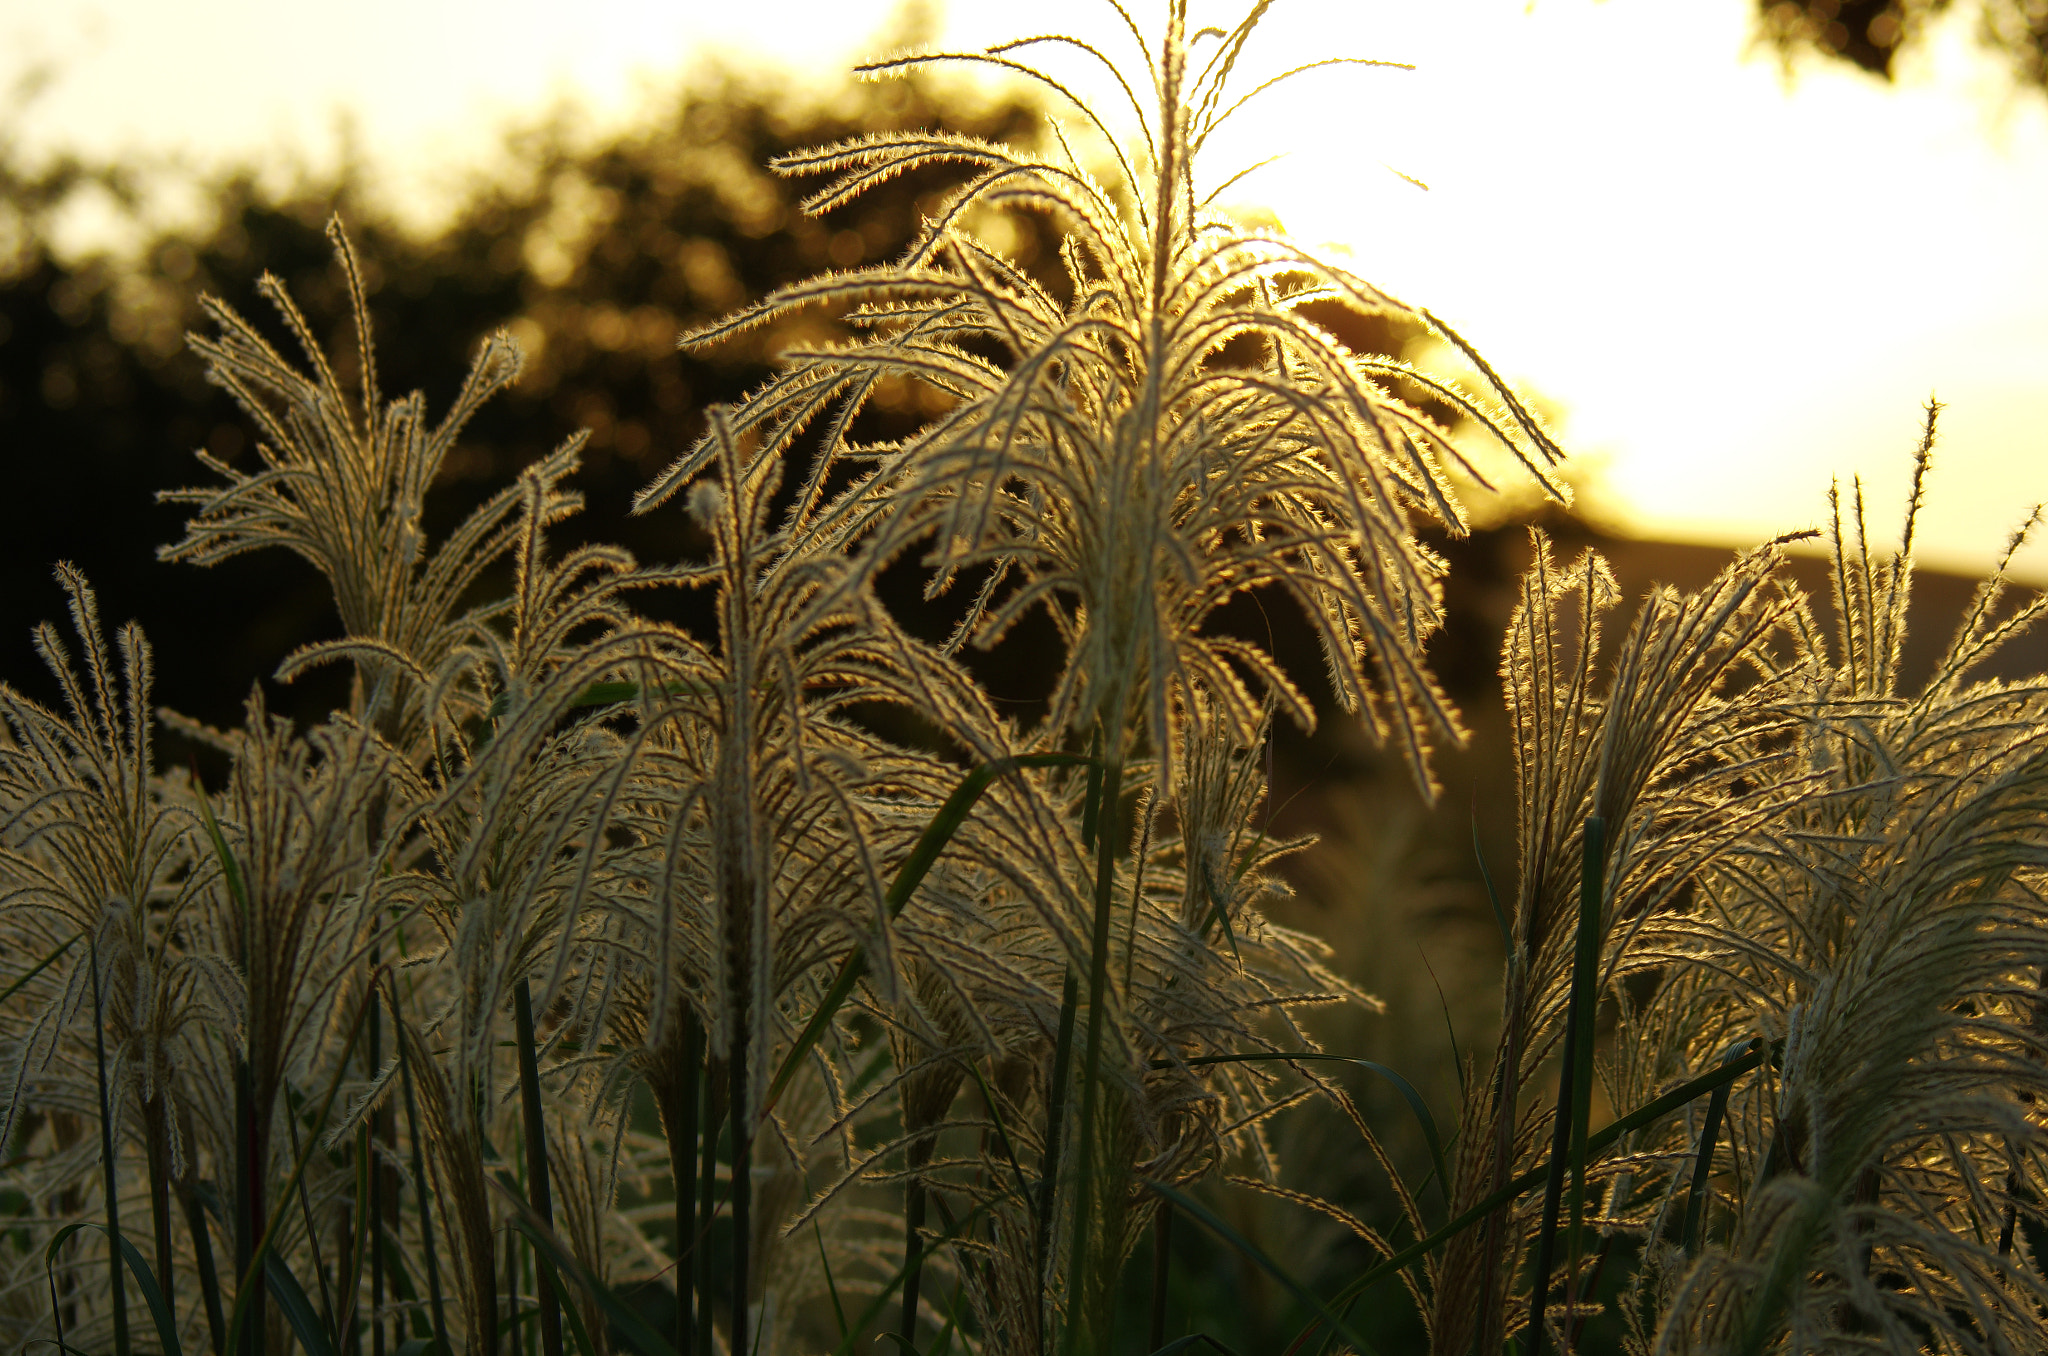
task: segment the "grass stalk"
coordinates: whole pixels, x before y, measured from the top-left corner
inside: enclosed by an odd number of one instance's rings
[[[704,1061],[704,1030],[693,1006],[683,1001],[678,1016],[682,1031],[680,1060],[653,1086],[667,1142],[674,1199],[674,1281],[676,1308],[673,1341],[679,1356],[690,1356],[694,1348],[697,1296],[695,1234],[696,1192],[698,1157],[703,1138],[700,1095]]]
[[[1079,1154],[1072,1238],[1069,1257],[1068,1318],[1061,1349],[1068,1353],[1076,1352],[1083,1315],[1081,1289],[1089,1283],[1088,1269],[1094,1173],[1096,1169],[1100,1088],[1100,1059],[1105,1019],[1116,841],[1115,811],[1121,788],[1123,765],[1120,754],[1109,759],[1103,768],[1095,839],[1097,856],[1086,1031],[1081,1072],[1081,1108],[1077,1128]],[[1106,1347],[1107,1333],[1094,1334],[1097,1347]],[[1114,1279],[1103,1282],[1113,1294]]]
[[[1548,1345],[1546,1313],[1567,1175],[1571,1180],[1570,1233],[1572,1260],[1576,1264],[1578,1232],[1583,1214],[1583,1189],[1589,1120],[1605,822],[1600,816],[1589,816],[1584,828],[1582,882],[1556,1111],[1532,1288],[1530,1330],[1530,1356],[1542,1356]]]
[[[369,1257],[371,1301],[370,1314],[371,1356],[386,1356],[386,1329],[382,1316],[385,1298],[385,1273],[383,1241],[386,1228],[385,1214],[387,1173],[376,1152],[384,1112],[381,1108],[368,1119],[366,1140],[369,1180],[369,1208],[367,1245]],[[372,997],[367,1027],[367,1072],[372,1078],[381,1069],[382,1017],[380,1007]],[[378,961],[374,948],[368,959],[373,971]]]
[[[1147,1350],[1156,1351],[1164,1345],[1171,1266],[1171,1246],[1174,1212],[1171,1202],[1161,1198],[1158,1203],[1154,1219],[1151,1294]]]
[[[428,1179],[409,1057],[405,1041],[396,1028],[400,1021],[395,986],[387,982],[385,995],[394,1023],[413,1174],[433,1332],[439,1356],[454,1356],[449,1341],[439,1271]]]
[[[744,1019],[736,1024],[728,1070],[729,1083],[730,1147],[729,1197],[733,1231],[730,1278],[729,1350],[736,1356],[750,1356],[748,1299],[750,1282],[751,1174],[751,1136],[746,1114],[747,1092],[747,1070],[750,1054],[747,1027]]]
[[[514,990],[515,1030],[521,1090],[529,1201],[542,1222],[552,1230],[553,1218],[546,1137],[537,1066],[537,1052],[529,983],[521,976]],[[549,1268],[536,1264],[535,1277],[540,1339],[543,1356],[564,1356],[560,1309]]]
[[[1034,1251],[1039,1277],[1051,1294],[1052,1236],[1057,1214],[1058,1191],[1073,1043],[1078,1007],[1079,987],[1077,974],[1070,965],[1065,973],[1047,1101],[1047,1115],[1036,1213]],[[1049,1321],[1043,1335],[1049,1340],[1052,1331]]]
[[[1067,1103],[1072,1070],[1072,1052],[1079,1005],[1079,975],[1069,966],[1065,972],[1055,1038],[1053,1062],[1047,1097],[1047,1114],[1034,1233],[1034,1255],[1037,1272],[1048,1298],[1041,1333],[1042,1349],[1048,1350],[1053,1331],[1050,1303],[1053,1264],[1052,1237],[1057,1215],[1059,1175],[1062,1157]],[[1083,848],[1094,849],[1101,804],[1103,769],[1100,759],[1100,733],[1091,736],[1087,765],[1082,827]]]
[[[249,1258],[240,1271],[233,1311],[229,1320],[229,1349],[260,1352],[263,1311],[261,1273],[263,1259],[287,1210],[282,1205],[267,1217],[262,1231],[249,1248]],[[320,1132],[338,1094],[347,1065],[338,1061],[328,1083],[313,1129],[313,1142],[297,1155],[295,1165],[281,1192],[286,1203],[301,1181]],[[375,976],[358,1006],[345,1043],[353,1044],[375,996]],[[260,1174],[253,1180],[260,1189]]]
[[[716,1210],[716,1192],[718,1127],[723,1115],[723,1099],[719,1076],[722,1071],[715,1060],[706,1058],[704,1132],[701,1147],[701,1169],[699,1185],[697,1226],[693,1240],[693,1252],[696,1258],[698,1308],[696,1338],[696,1351],[707,1354],[713,1352],[713,1312],[708,1241]]]
[[[163,1090],[159,1088],[156,1094],[145,1101],[142,1109],[157,1281],[166,1302],[175,1314],[175,1295],[172,1272],[173,1268],[170,1171],[171,1156],[167,1105]]]
[[[923,1254],[922,1232],[926,1217],[927,1195],[918,1176],[930,1162],[935,1145],[931,1137],[921,1137],[911,1143],[907,1151],[909,1176],[906,1182],[904,1223],[905,1241],[904,1277],[899,1333],[914,1349],[920,1297]]]
[[[127,1319],[124,1276],[119,1249],[120,1230],[117,1182],[104,1037],[105,1010],[102,994],[97,941],[95,936],[91,941],[89,953],[94,1004],[94,1039],[97,1073],[105,1216],[107,1233],[114,1348],[115,1356],[129,1356],[130,1340]]]
[[[1598,972],[1604,892],[1605,819],[1590,815],[1585,824],[1580,915],[1575,950],[1571,1005],[1580,1016],[1569,1051],[1574,1073],[1571,1121],[1570,1245],[1575,1276],[1582,1233],[1593,1077],[1593,1065],[1599,997]]]

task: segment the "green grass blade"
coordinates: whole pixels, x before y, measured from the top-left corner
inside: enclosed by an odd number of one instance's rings
[[[1355,1066],[1376,1074],[1392,1083],[1409,1107],[1423,1134],[1430,1154],[1435,1178],[1442,1184],[1447,1203],[1450,1179],[1441,1139],[1435,1122],[1425,1100],[1409,1080],[1395,1069],[1372,1060],[1318,1052],[1296,1051],[1195,1057],[1179,1062],[1191,1067],[1235,1063],[1279,1062],[1324,1062]],[[1174,1067],[1175,1061],[1153,1060],[1149,1066],[1158,1069]]]
[[[225,1315],[221,1300],[219,1280],[202,1195],[212,1196],[211,1190],[202,1183],[181,1184],[178,1192],[192,1242],[203,1306],[205,1310],[210,1338],[215,1356],[224,1356]]]
[[[271,1293],[307,1356],[334,1356],[332,1343],[302,1285],[274,1250],[266,1250],[263,1257],[265,1276]]]
[[[490,1178],[491,1183],[510,1200],[516,1213],[511,1225],[529,1240],[537,1254],[545,1258],[559,1275],[566,1275],[595,1300],[628,1346],[640,1356],[675,1356],[675,1349],[660,1333],[612,1290],[593,1278],[563,1245],[552,1230],[543,1226],[527,1202],[498,1178]]]
[[[1402,1248],[1338,1292],[1331,1303],[1343,1303],[1392,1276],[1543,1181],[1548,1174],[1548,1165],[1532,1168],[1428,1236]],[[1588,1154],[1597,1154],[1630,1132],[1645,1127],[1697,1099],[1733,1082],[1735,1078],[1760,1066],[1767,1053],[1761,1041],[1752,1041],[1745,1054],[1656,1098],[1588,1138]],[[1307,1332],[1297,1337],[1295,1347],[1307,1336]]]
[[[163,1356],[182,1356],[182,1349],[173,1312],[152,1270],[138,1249],[119,1232],[108,1236],[133,1277],[153,1320]],[[63,1243],[82,1229],[92,1229],[107,1235],[107,1228],[95,1221],[78,1221],[57,1232],[46,1249],[46,1266],[52,1264],[56,1253]]]
[[[823,1243],[821,1227],[814,1222],[814,1235],[828,1289],[840,1341],[846,1340],[849,1330],[844,1309],[836,1283],[835,1274]]]
[[[240,1278],[229,1324],[227,1350],[239,1353],[239,1338],[249,1305],[257,1290],[257,1277],[276,1232],[289,1208],[292,1196],[303,1176],[340,1088],[347,1066],[346,1062],[337,1061],[312,1130],[278,1199],[279,1203],[274,1209],[252,1251],[247,1269]],[[378,976],[373,974],[357,1010],[344,1046],[353,1045],[375,997]]]
[[[109,1255],[110,1291],[115,1356],[129,1356],[130,1345],[123,1277],[117,1243],[121,1237],[116,1172],[104,1036],[105,1016],[96,941],[94,937],[89,952],[94,1010],[94,1041],[106,1225],[105,1232],[110,1242]]]
[[[80,932],[64,942],[6,988],[0,992],[0,1005],[4,1003],[39,974],[53,964],[73,945],[87,934]]]
[[[1319,1319],[1364,1356],[1371,1356],[1375,1349],[1339,1315],[1254,1244],[1199,1201],[1163,1183],[1148,1180],[1147,1185],[1183,1213],[1193,1218],[1271,1276],[1318,1315]]]
[[[192,784],[200,811],[203,825],[222,869],[232,900],[246,917],[248,906],[248,897],[238,861],[227,843],[195,773]]]
[[[1530,1327],[1530,1356],[1543,1356],[1549,1340],[1545,1317],[1562,1213],[1566,1204],[1566,1180],[1569,1176],[1569,1225],[1566,1236],[1575,1270],[1583,1208],[1584,1179],[1591,1086],[1605,828],[1603,818],[1589,815],[1583,830],[1582,876],[1564,1046],[1532,1288]]]
[[[578,1307],[572,1303],[563,1303],[560,1307],[561,1316],[568,1328],[570,1337],[575,1343],[579,1356],[597,1356],[596,1349]],[[548,1283],[552,1293],[559,1297],[563,1292],[559,1274],[551,1258],[543,1253],[535,1251],[536,1266]]]
[[[1025,768],[1079,765],[1091,761],[1075,754],[1017,755],[985,763],[968,773],[931,821],[893,879],[884,901],[890,918],[899,914],[983,793],[999,777]],[[763,1104],[763,1113],[773,1108],[804,1059],[820,1039],[866,969],[865,953],[857,950],[848,955],[829,989],[785,1056],[774,1077]]]

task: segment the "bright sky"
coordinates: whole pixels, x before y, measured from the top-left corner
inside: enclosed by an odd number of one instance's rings
[[[1365,276],[1444,316],[1554,412],[1596,510],[1634,532],[1733,542],[1816,523],[1830,476],[1863,473],[1892,532],[1923,402],[1932,391],[1949,407],[1921,543],[1928,563],[1981,568],[2029,506],[2048,497],[2048,98],[2014,94],[1996,62],[1971,45],[1965,5],[1889,86],[1834,64],[1806,63],[1788,84],[1771,54],[1750,52],[1747,0],[1280,0],[1239,68],[1257,79],[1318,56],[1344,54],[1416,62],[1416,73],[1339,68],[1314,72],[1245,110],[1233,144],[1216,147],[1210,182],[1278,149],[1290,156],[1242,185],[1306,241],[1338,245]],[[502,122],[574,96],[602,122],[627,118],[641,96],[713,50],[803,71],[839,67],[870,52],[893,7],[877,0],[578,0],[354,0],[346,7],[295,0],[0,0],[0,66],[50,58],[60,78],[16,123],[31,146],[180,148],[208,160],[293,149],[331,159],[345,110],[358,151],[420,202],[486,155]],[[1099,0],[1039,0],[1031,6],[956,0],[942,22],[950,44],[1066,29],[1122,54],[1115,14]],[[1197,22],[1234,19],[1243,0],[1194,0]],[[2047,542],[2029,552],[2027,574],[2048,578]],[[1381,168],[1383,162],[1432,185],[1425,194]]]

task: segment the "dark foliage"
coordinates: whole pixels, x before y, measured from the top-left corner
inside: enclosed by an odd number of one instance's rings
[[[1809,47],[1890,80],[1899,53],[1920,38],[1931,21],[1952,7],[1953,0],[1756,0],[1763,37],[1785,52]],[[1980,40],[2007,59],[2017,81],[2039,89],[2048,89],[2048,0],[1976,0]]]

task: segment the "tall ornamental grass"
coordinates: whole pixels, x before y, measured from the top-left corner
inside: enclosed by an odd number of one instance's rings
[[[1193,30],[1178,0],[1150,35],[1119,9],[1102,46],[1062,35],[866,68],[971,60],[1042,80],[1066,103],[1036,151],[931,132],[882,134],[786,158],[821,214],[908,170],[946,166],[957,183],[903,258],[785,288],[682,340],[701,347],[821,307],[845,337],[796,349],[640,496],[673,523],[681,564],[648,567],[605,545],[555,550],[549,535],[578,510],[575,437],[438,538],[425,500],[474,411],[519,375],[517,344],[489,337],[447,411],[381,390],[363,270],[339,222],[329,230],[353,306],[354,344],[330,355],[280,284],[264,280],[288,348],[218,301],[194,349],[258,431],[253,465],[208,459],[174,562],[286,548],[330,582],[343,634],[284,658],[279,676],[344,665],[348,702],[305,730],[250,702],[241,728],[215,731],[152,706],[149,644],[133,624],[108,637],[91,587],[62,567],[71,625],[37,632],[58,703],[0,688],[0,1024],[4,1061],[0,1324],[17,1345],[99,1353],[766,1353],[867,1350],[1056,1354],[1228,1349],[1170,1312],[1173,1230],[1199,1229],[1269,1273],[1307,1323],[1287,1351],[1365,1350],[1376,1309],[1412,1307],[1434,1353],[2042,1350],[2040,1062],[2048,686],[1972,677],[2041,611],[1988,581],[1928,683],[1900,685],[1914,502],[1896,555],[1870,545],[1860,489],[1833,515],[1834,597],[1809,601],[1784,574],[1781,541],[1740,556],[1707,588],[1625,603],[1597,555],[1563,562],[1538,533],[1502,660],[1514,741],[1521,869],[1494,899],[1505,956],[1498,1045],[1437,1109],[1398,1071],[1318,1046],[1313,1009],[1374,1002],[1330,969],[1322,943],[1272,921],[1289,842],[1261,830],[1271,723],[1312,724],[1319,690],[1389,746],[1428,797],[1431,749],[1463,735],[1426,662],[1446,568],[1418,531],[1463,532],[1477,436],[1553,497],[1561,451],[1470,345],[1434,316],[1221,211],[1205,142],[1250,96],[1234,78],[1265,4],[1228,29]],[[1281,1175],[1271,1122],[1307,1100],[1333,1104],[1386,1172],[1404,1218],[1388,1233]],[[1346,1222],[1381,1260],[1321,1294],[1231,1225],[1213,1183],[1225,1176]],[[1312,315],[1331,303],[1434,331],[1478,384],[1346,350]],[[1035,615],[1059,640],[1041,716],[1008,715],[971,660]],[[1295,610],[1321,645],[1321,672],[1295,673],[1229,622],[1244,597]],[[1390,1084],[1429,1150],[1427,1178],[1408,1181],[1342,1076]],[[1130,103],[1113,123],[1032,62],[1051,50],[1108,68]],[[1056,268],[1033,273],[987,242],[1004,213],[1036,213],[1062,233]],[[913,390],[928,418],[882,440],[865,409]],[[212,751],[196,768],[159,765],[160,726]],[[884,603],[906,571],[924,583],[922,611]],[[1150,1258],[1149,1304],[1123,1299],[1136,1258]]]

